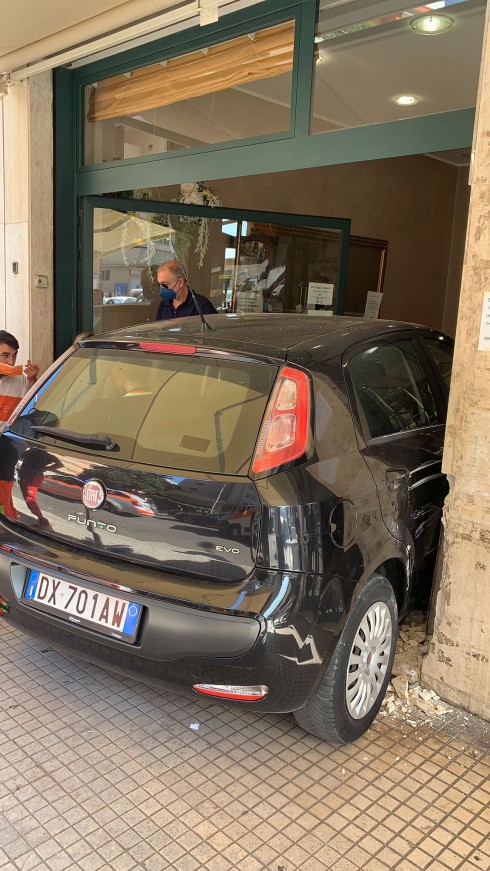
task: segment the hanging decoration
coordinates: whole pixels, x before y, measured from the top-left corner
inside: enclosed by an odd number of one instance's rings
[[[175,257],[187,266],[190,247],[197,228],[197,238],[195,252],[198,256],[198,266],[202,267],[209,243],[210,223],[210,218],[204,217],[177,215],[169,215],[168,220],[171,227],[174,231],[174,241]],[[218,207],[222,205],[219,199],[201,182],[181,184],[179,197],[175,198],[172,202],[191,205]]]
[[[132,265],[127,257],[127,250],[136,246],[145,248],[145,255],[144,260],[148,267],[153,263],[155,254],[155,240],[151,233],[152,222],[148,221],[147,216],[143,216],[133,212],[128,214],[122,228],[121,241],[120,245],[123,259],[125,266],[129,267]]]
[[[198,264],[201,269],[209,244],[210,218],[197,216],[150,214],[146,212],[131,211],[126,213],[121,232],[120,249],[125,267],[133,265],[128,257],[128,252],[136,246],[144,250],[144,261],[148,274],[152,279],[155,271],[156,242],[168,233],[171,239],[175,259],[180,260],[187,269],[190,248],[197,230],[197,237],[195,251],[198,257]],[[221,205],[220,199],[201,183],[180,184],[180,195],[173,202],[190,205],[217,207]],[[132,199],[151,200],[152,191],[148,189],[139,189],[118,194]],[[156,231],[155,225],[166,229],[160,232]]]

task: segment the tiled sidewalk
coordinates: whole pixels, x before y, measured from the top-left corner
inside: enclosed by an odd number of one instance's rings
[[[303,733],[288,716],[259,715],[242,707],[233,708],[157,690],[73,661],[1,623],[0,628],[0,728],[2,755],[0,782],[0,870],[5,871],[69,871],[194,869],[254,871],[392,871],[490,871],[490,724],[454,711],[434,723],[420,721],[416,728],[385,716],[356,744],[334,749]]]

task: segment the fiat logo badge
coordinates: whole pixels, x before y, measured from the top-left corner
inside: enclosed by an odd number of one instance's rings
[[[106,492],[104,486],[99,482],[95,480],[90,480],[85,483],[82,492],[82,501],[85,507],[92,509],[97,509],[101,507],[105,500],[106,496]]]

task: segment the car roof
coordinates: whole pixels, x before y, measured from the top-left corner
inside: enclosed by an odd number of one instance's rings
[[[431,332],[429,328],[396,321],[335,316],[307,316],[303,314],[261,313],[246,314],[238,313],[209,315],[205,318],[213,330],[203,330],[200,318],[196,316],[142,324],[99,335],[83,341],[83,345],[106,345],[115,343],[150,342],[192,343],[197,346],[279,359],[301,357],[304,353],[326,345],[334,352],[338,353],[362,340],[387,335],[395,331],[417,329]]]

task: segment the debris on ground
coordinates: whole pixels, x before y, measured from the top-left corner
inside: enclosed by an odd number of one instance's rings
[[[426,618],[422,611],[412,611],[400,626],[397,646],[397,650],[392,671],[392,677],[379,713],[381,717],[389,715],[403,720],[414,727],[450,712],[451,707],[442,702],[434,691],[420,686],[420,676],[422,659],[428,651],[429,645],[426,634]]]

